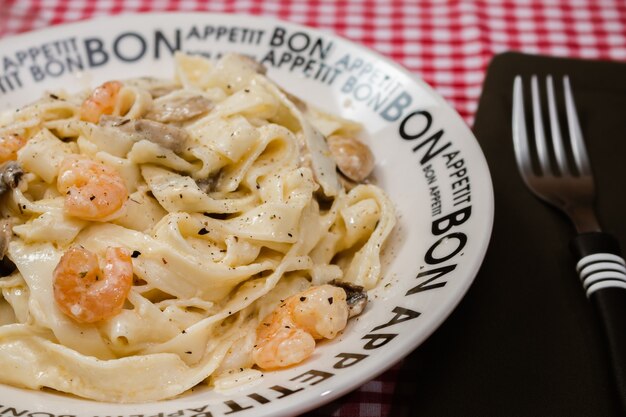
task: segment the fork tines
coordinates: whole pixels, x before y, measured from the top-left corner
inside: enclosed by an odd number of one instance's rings
[[[553,79],[550,75],[546,77],[547,114],[546,118],[549,125],[549,134],[544,128],[544,114],[537,75],[531,77],[531,103],[533,126],[534,150],[529,140],[526,122],[522,77],[516,76],[514,83],[513,106],[513,140],[515,155],[519,171],[528,188],[538,197],[566,212],[575,224],[579,232],[600,230],[592,206],[595,192],[592,174],[573,98],[569,77],[563,76],[563,91],[565,110],[565,117],[567,121],[567,135],[562,133],[557,110],[557,103]],[[565,136],[569,136],[569,141],[564,140]]]
[[[549,74],[545,79],[551,142],[546,137],[543,120],[542,102],[540,97],[538,76],[531,76],[531,96],[536,155],[541,175],[579,175],[583,176],[591,175],[590,165],[582,135],[568,76],[563,77],[564,98],[567,124],[569,135],[569,141],[573,162],[573,166],[569,163],[559,121],[553,79]],[[528,145],[521,76],[516,76],[514,87],[514,101],[513,105],[514,131],[519,131],[520,135],[514,135],[514,144],[519,167],[524,169],[523,175],[533,175],[531,159],[518,159],[523,155],[530,155],[531,151]],[[554,154],[555,166],[551,162],[549,147],[550,143]]]

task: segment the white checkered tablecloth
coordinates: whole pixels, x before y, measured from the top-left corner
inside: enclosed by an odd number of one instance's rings
[[[0,37],[93,17],[133,12],[168,11],[210,11],[268,16],[328,30],[376,50],[402,64],[430,84],[451,103],[471,126],[486,69],[492,55],[509,50],[562,56],[626,61],[626,0],[480,0],[476,1],[446,0],[229,0],[221,1],[173,0],[0,0]],[[359,390],[309,415],[376,417],[389,416],[397,372],[397,367],[364,385]]]

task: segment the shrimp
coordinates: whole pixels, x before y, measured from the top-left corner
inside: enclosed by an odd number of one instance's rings
[[[313,287],[289,297],[266,317],[262,321],[257,328],[256,343],[253,352],[253,360],[260,367],[264,369],[271,369],[289,366],[301,362],[312,354],[315,348],[315,340],[324,338],[331,339],[346,327],[349,314],[349,309],[346,300],[346,293],[342,288],[331,285],[322,285]]]
[[[93,90],[91,94],[82,104],[80,110],[80,119],[86,121],[94,123],[98,123],[101,115],[104,114],[109,115],[113,113],[115,107],[117,95],[123,85],[118,81],[108,81]]]
[[[66,195],[64,206],[66,213],[72,216],[93,221],[104,221],[109,216],[121,209],[128,197],[128,192],[124,180],[117,171],[101,163],[92,160],[85,156],[72,155],[65,158],[60,165],[57,186],[58,190]]]
[[[17,153],[26,143],[26,139],[20,135],[13,133],[15,134],[9,134],[3,137],[0,137],[0,164],[9,161],[13,161],[17,159]]]
[[[133,282],[133,270],[130,252],[125,249],[117,247],[108,247],[105,254],[104,268],[100,268],[97,255],[79,246],[73,246],[66,251],[61,258],[53,273],[53,288],[55,301],[61,311],[76,321],[82,323],[92,323],[110,318],[118,314],[122,309]]]

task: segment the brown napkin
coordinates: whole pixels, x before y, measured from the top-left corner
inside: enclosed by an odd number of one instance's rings
[[[604,230],[614,234],[626,250],[626,64],[553,58],[510,53],[494,57],[489,67],[475,122],[474,131],[490,166],[495,191],[495,221],[492,239],[485,261],[473,285],[459,306],[444,324],[405,361],[394,401],[393,416],[619,416],[617,396],[611,377],[609,361],[601,328],[578,280],[568,245],[575,232],[573,227],[561,213],[543,204],[526,189],[517,171],[512,148],[511,125],[512,86],[515,75],[522,74],[527,85],[532,74],[543,75],[552,74],[559,83],[562,75],[569,74],[596,181],[598,214]]]

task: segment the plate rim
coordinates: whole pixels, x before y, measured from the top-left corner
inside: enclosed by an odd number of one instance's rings
[[[268,16],[261,14],[254,14],[205,11],[137,11],[95,16],[69,22],[64,22],[19,33],[6,35],[0,38],[0,46],[16,40],[23,41],[36,40],[47,34],[63,32],[64,29],[78,29],[82,26],[86,28],[90,22],[98,21],[146,19],[153,15],[165,17],[173,15],[194,17],[211,16],[257,21],[265,25],[283,25],[337,41],[391,67],[427,91],[431,98],[436,99],[438,105],[445,108],[458,119],[465,135],[472,138],[472,145],[478,158],[473,162],[480,165],[485,175],[481,180],[481,187],[487,187],[485,210],[481,211],[481,216],[484,217],[487,229],[482,231],[483,237],[479,243],[476,260],[471,264],[472,268],[465,273],[466,278],[456,292],[451,293],[446,299],[444,306],[439,305],[429,309],[429,326],[417,337],[406,338],[411,342],[400,343],[381,352],[376,352],[377,360],[382,366],[363,366],[358,373],[360,377],[353,382],[343,386],[334,385],[325,389],[309,386],[307,390],[309,394],[298,398],[298,402],[286,398],[273,405],[278,409],[268,414],[267,408],[258,409],[263,415],[282,416],[290,416],[294,413],[303,413],[325,405],[334,400],[357,389],[392,368],[426,341],[447,319],[458,306],[473,284],[484,261],[493,231],[495,208],[493,181],[487,160],[478,140],[469,126],[454,107],[433,87],[422,79],[420,75],[412,72],[396,60],[371,47],[362,44],[328,28],[313,27],[276,16]],[[167,400],[132,404],[138,407],[159,403],[166,404]]]

